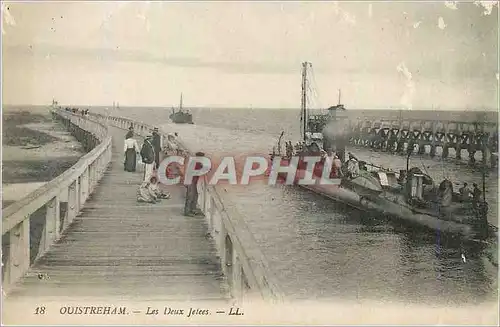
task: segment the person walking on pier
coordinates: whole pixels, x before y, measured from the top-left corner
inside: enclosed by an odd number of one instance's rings
[[[159,129],[156,127],[155,127],[152,133],[152,143],[155,153],[155,160],[154,158],[155,164],[155,169],[159,169],[158,168],[160,164],[160,153],[162,148],[161,141],[161,136],[159,133]]]
[[[149,182],[150,179],[153,174],[153,170],[155,161],[155,153],[154,148],[151,142],[152,142],[152,136],[150,135],[151,136],[147,136],[144,142],[140,153],[142,158],[143,163],[145,164],[144,173],[144,181]]]
[[[199,215],[203,215],[202,211],[197,207],[198,195],[197,185],[199,176],[194,176],[191,184],[187,185],[186,199],[184,211],[185,216],[191,217]],[[198,157],[202,157],[206,155],[202,152],[197,152],[195,155]],[[195,169],[198,170],[202,168],[200,163],[196,163]]]
[[[133,132],[129,131],[126,135],[124,145],[125,160],[124,161],[124,170],[128,172],[135,172],[136,170],[137,158],[137,154],[139,154],[139,147],[136,140],[133,138],[134,134]]]

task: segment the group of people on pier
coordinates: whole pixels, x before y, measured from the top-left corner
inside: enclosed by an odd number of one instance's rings
[[[67,107],[63,110],[70,112],[74,113],[72,114],[81,113],[82,116],[88,116],[89,112],[89,109],[85,109],[73,108]]]
[[[476,183],[473,183],[473,188],[472,193],[468,186],[467,182],[462,185],[464,186],[459,189],[460,201],[461,202],[468,202],[472,201],[473,204],[477,203],[481,201],[482,192],[481,191]]]
[[[178,147],[175,141],[178,133],[169,134],[167,138],[167,144],[162,147],[162,138],[157,127],[155,127],[150,135],[146,136],[141,148],[135,138],[133,126],[130,126],[125,138],[124,147],[124,170],[128,172],[136,172],[137,168],[137,164],[140,160],[144,167],[143,180],[137,191],[137,201],[145,203],[156,203],[161,201],[161,199],[169,199],[170,195],[168,192],[161,190],[157,174],[161,159],[166,156],[175,155],[183,155],[182,151]],[[191,184],[187,186],[186,200],[185,204],[184,213],[187,216],[197,216],[204,214],[197,208],[198,197],[197,184],[199,176],[195,176]],[[168,168],[166,173],[169,177],[182,176],[184,172],[178,167],[174,166]],[[199,151],[196,156],[205,156]]]
[[[161,147],[161,137],[158,132],[158,128],[154,128],[151,134],[146,137],[141,147],[140,148],[137,141],[134,137],[134,129],[131,125],[125,137],[124,148],[125,159],[124,160],[124,170],[128,172],[135,172],[137,168],[138,157],[144,165],[144,169],[143,180],[137,192],[137,202],[156,203],[162,199],[166,199],[170,198],[170,194],[161,190],[159,187],[158,179],[155,172],[159,166]]]
[[[319,155],[321,158],[320,164],[315,166],[313,174],[316,176],[321,176],[323,171],[323,165],[326,161],[326,158],[329,157],[333,159],[330,177],[351,179],[358,176],[361,170],[367,170],[365,165],[366,163],[357,159],[352,153],[348,152],[346,161],[346,148],[341,146],[326,151],[315,143],[310,144],[306,144],[306,142],[297,142],[294,147],[291,141],[285,142],[285,156],[289,159],[296,155],[302,156],[311,155]],[[306,170],[306,163],[300,160],[298,166]]]

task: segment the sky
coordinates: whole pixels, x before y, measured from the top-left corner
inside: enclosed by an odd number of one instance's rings
[[[337,103],[338,89],[342,90],[342,102],[349,108],[368,109],[372,108],[482,110],[498,110],[498,5],[491,2],[474,3],[434,2],[220,2],[37,2],[2,3],[2,95],[4,104],[50,104],[53,98],[66,105],[111,105],[114,101],[123,106],[177,106],[182,91],[185,106],[277,108],[300,108],[301,63],[306,60],[312,63],[310,74],[310,107],[327,107]]]

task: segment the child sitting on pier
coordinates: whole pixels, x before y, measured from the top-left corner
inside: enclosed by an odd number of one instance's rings
[[[162,191],[159,187],[159,185],[158,180],[156,176],[152,176],[150,180],[150,184],[149,191],[155,196],[159,199],[168,199],[170,198],[170,194],[167,192]]]
[[[139,188],[137,192],[137,201],[145,203],[156,203],[163,199],[169,199],[171,195],[167,192],[164,192],[160,189],[158,184],[158,180],[156,176],[152,176],[149,181],[144,181]]]
[[[151,190],[151,183],[148,181],[143,181],[139,188],[137,192],[137,200],[138,202],[147,203],[154,203],[159,202],[159,200],[155,193]]]

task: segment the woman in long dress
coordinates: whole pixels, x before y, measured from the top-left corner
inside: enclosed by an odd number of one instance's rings
[[[133,140],[134,133],[130,130],[126,135],[126,139],[124,143],[124,149],[125,157],[124,166],[124,170],[130,172],[135,172],[136,170],[137,159],[137,155],[139,152],[139,147],[136,140],[134,138]]]

